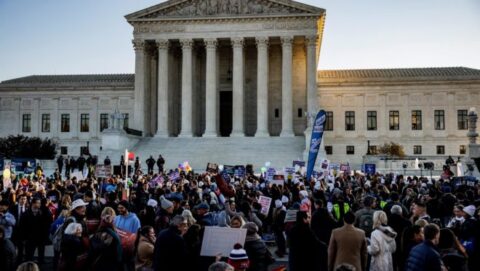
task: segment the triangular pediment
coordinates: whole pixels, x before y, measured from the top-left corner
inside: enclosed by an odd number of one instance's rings
[[[126,16],[128,21],[169,18],[222,17],[264,16],[273,15],[322,15],[326,10],[298,2],[287,0],[171,0],[133,13]]]

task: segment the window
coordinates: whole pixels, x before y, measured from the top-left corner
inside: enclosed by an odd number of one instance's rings
[[[436,147],[437,151],[437,155],[441,155],[445,154],[445,146],[441,145],[437,145]]]
[[[123,114],[124,118],[123,128],[125,129],[129,127],[129,114],[127,113],[125,113]]]
[[[327,155],[332,155],[333,153],[333,147],[331,146],[325,146],[325,151]]]
[[[329,131],[333,131],[333,112],[331,111],[326,111],[326,115],[325,128],[324,130]]]
[[[27,133],[31,132],[31,114],[23,114],[22,119],[22,132]]]
[[[108,114],[104,113],[100,114],[100,131],[104,131],[103,130],[108,128]]]
[[[61,145],[60,150],[61,155],[67,155],[68,153],[68,147],[66,146],[62,146]]]
[[[50,114],[42,114],[42,132],[50,132]]]
[[[372,130],[377,130],[377,111],[367,111],[367,130],[371,131]]]
[[[420,110],[412,110],[411,120],[412,130],[422,130],[422,111]]]
[[[422,146],[420,145],[414,145],[413,148],[413,154],[422,154]]]
[[[389,129],[392,130],[399,130],[399,111],[390,111],[389,114]]]
[[[70,132],[70,115],[68,114],[61,114],[61,132]]]
[[[279,109],[277,108],[276,107],[274,112],[275,118],[279,118]]]
[[[354,146],[346,146],[346,154],[349,155],[354,155],[355,151],[354,150]]]
[[[444,110],[435,110],[434,113],[434,120],[435,130],[444,130],[445,128],[445,115]]]
[[[345,114],[345,130],[347,131],[351,131],[355,130],[355,112],[353,111],[346,111]]]
[[[80,149],[80,154],[83,155],[88,155],[89,153],[89,148],[86,146],[81,146]]]
[[[80,127],[80,132],[89,132],[89,114],[81,114]]]
[[[371,155],[375,155],[378,154],[377,147],[376,145],[370,145],[369,148],[369,150],[368,150]]]
[[[466,145],[460,145],[459,152],[461,154],[466,154]]]
[[[302,108],[298,108],[297,112],[297,116],[298,118],[302,118],[303,117],[303,113],[302,110],[303,112]]]
[[[459,110],[458,109],[457,114],[458,130],[467,130],[468,128],[468,111],[466,110]]]

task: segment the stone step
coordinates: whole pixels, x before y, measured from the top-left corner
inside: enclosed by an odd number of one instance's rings
[[[288,138],[282,137],[268,137],[264,138],[250,137],[227,137],[205,138],[201,137],[183,138],[144,138],[131,149],[135,155],[141,157],[142,163],[142,168],[146,166],[144,161],[151,155],[156,159],[160,153],[166,159],[166,168],[174,168],[184,161],[188,161],[193,169],[203,171],[208,162],[227,165],[238,165],[253,164],[254,168],[258,170],[268,161],[274,167],[279,169],[287,166],[291,166],[293,160],[303,159],[303,152],[305,148],[305,138],[302,136]]]

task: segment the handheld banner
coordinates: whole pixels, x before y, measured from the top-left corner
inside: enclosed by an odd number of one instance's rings
[[[317,114],[315,120],[312,130],[308,159],[306,179],[309,180],[311,178],[315,163],[321,143],[322,138],[324,130],[324,126],[326,118],[324,110],[320,110]]]

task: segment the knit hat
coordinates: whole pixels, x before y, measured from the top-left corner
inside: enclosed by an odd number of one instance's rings
[[[228,264],[232,265],[235,269],[235,270],[240,269],[244,269],[248,268],[250,263],[246,252],[243,248],[241,244],[238,243],[234,245],[234,249],[230,252],[228,259]]]
[[[472,217],[476,214],[475,213],[476,209],[474,205],[469,205],[465,207],[464,206],[463,211]]]
[[[281,199],[282,203],[286,203],[285,204],[289,202],[288,196],[287,198],[284,194]]]
[[[169,200],[168,200],[163,196],[160,197],[160,202],[161,208],[166,210],[167,209],[173,207],[173,203]]]
[[[247,230],[247,235],[249,235],[256,234],[258,231],[258,227],[255,223],[251,222],[247,222],[243,227],[244,228]]]
[[[303,198],[308,198],[308,192],[306,190],[303,190],[299,191],[299,194],[303,196]]]
[[[281,208],[283,205],[282,201],[277,199],[276,201],[275,199],[275,207],[277,208]]]
[[[147,206],[149,206],[154,207],[154,208],[158,206],[158,202],[157,201],[153,199],[149,199],[147,202]]]

